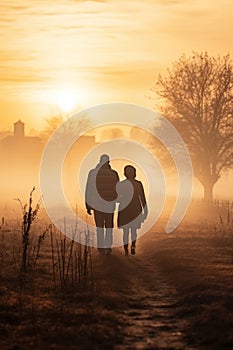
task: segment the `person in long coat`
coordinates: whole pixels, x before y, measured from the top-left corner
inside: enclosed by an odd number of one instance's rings
[[[141,226],[142,222],[147,218],[148,212],[147,204],[144,189],[141,181],[136,180],[136,170],[132,165],[127,165],[124,169],[124,174],[126,179],[118,183],[117,188],[119,205],[117,223],[118,221],[118,227],[123,229],[123,240],[125,255],[128,255],[129,234],[131,233],[131,254],[135,254],[137,235],[137,231]]]
[[[113,235],[114,213],[116,205],[117,194],[116,189],[116,185],[119,181],[119,177],[117,172],[111,168],[110,164],[109,155],[103,154],[100,158],[99,162],[94,169],[91,169],[88,175],[85,192],[85,201],[87,213],[91,215],[93,210],[94,215],[94,219],[96,227],[97,233],[97,244],[98,250],[100,254],[111,254],[112,250],[111,248],[113,241]]]

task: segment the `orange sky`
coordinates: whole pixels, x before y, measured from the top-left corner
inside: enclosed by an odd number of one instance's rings
[[[233,8],[232,0],[145,0],[106,0],[100,1],[62,0],[23,0],[19,2],[11,0],[2,0],[0,7],[0,103],[1,129],[10,129],[13,122],[20,118],[25,121],[28,128],[43,128],[43,120],[57,104],[63,109],[68,109],[76,104],[82,108],[96,104],[117,101],[131,102],[152,107],[154,102],[146,98],[158,74],[166,68],[183,53],[190,54],[192,50],[205,51],[212,55],[233,53],[233,32],[232,28]],[[69,97],[61,104],[62,94]]]

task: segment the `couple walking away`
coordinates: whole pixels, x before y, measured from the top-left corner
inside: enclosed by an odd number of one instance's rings
[[[110,164],[109,155],[103,154],[95,168],[90,170],[86,184],[85,199],[87,212],[90,216],[93,210],[97,234],[97,246],[99,253],[109,255],[112,251],[114,219],[114,214],[117,202],[119,203],[117,221],[118,227],[123,229],[123,240],[125,255],[128,255],[129,236],[131,232],[131,254],[135,254],[137,235],[137,231],[141,226],[142,222],[146,219],[148,212],[144,189],[142,183],[136,179],[136,169],[130,165],[125,166],[124,173],[126,179],[119,181],[119,177],[117,172],[111,168]]]

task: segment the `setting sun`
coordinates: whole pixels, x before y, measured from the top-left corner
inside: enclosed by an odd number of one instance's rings
[[[68,112],[73,110],[77,105],[78,104],[80,104],[83,96],[83,94],[79,93],[81,92],[74,89],[61,89],[51,92],[51,97],[50,99],[52,104],[56,105],[58,107],[64,112]]]

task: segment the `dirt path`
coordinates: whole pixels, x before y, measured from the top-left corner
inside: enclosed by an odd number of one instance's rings
[[[116,310],[118,319],[121,325],[120,330],[122,334],[122,343],[113,347],[118,350],[129,349],[182,349],[189,348],[185,341],[185,321],[180,319],[177,314],[179,310],[179,299],[175,289],[169,282],[167,278],[159,270],[146,256],[142,245],[138,243],[137,255],[133,256],[124,256],[121,249],[115,249],[112,256],[103,257],[98,263],[98,268],[104,280],[102,287],[105,293],[116,293],[119,300],[120,307]]]
[[[127,257],[122,254],[122,248],[114,248],[113,255],[96,261],[96,275],[99,279],[102,289],[103,301],[108,295],[109,301],[107,305],[109,311],[119,327],[115,332],[115,342],[112,336],[110,348],[119,350],[130,349],[187,349],[191,350],[198,349],[211,350],[232,349],[233,339],[232,335],[233,319],[233,291],[232,282],[233,278],[232,261],[232,237],[213,237],[205,234],[193,232],[182,232],[171,235],[165,235],[153,232],[137,241],[137,255]]]
[[[135,257],[134,261],[130,260],[127,266],[133,277],[135,269],[140,271],[136,276],[132,278],[132,294],[128,303],[128,307],[123,314],[123,320],[126,325],[125,332],[124,345],[119,347],[119,349],[172,349],[182,349],[187,348],[183,338],[183,333],[184,325],[182,321],[177,320],[178,299],[175,291],[157,269],[139,257]]]

